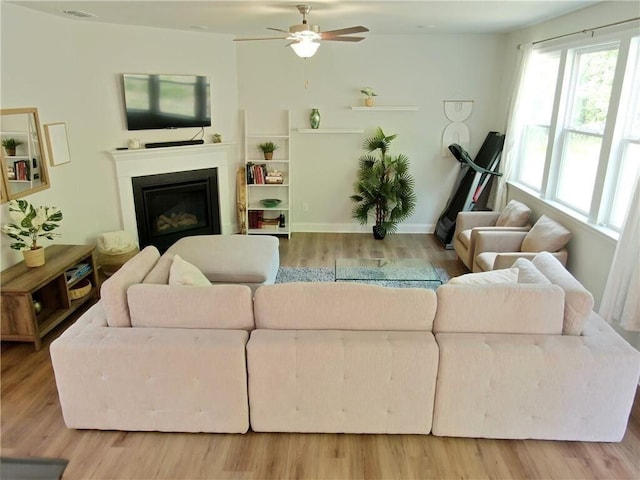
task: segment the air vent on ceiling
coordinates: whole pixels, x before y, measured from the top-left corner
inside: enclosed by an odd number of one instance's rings
[[[79,10],[64,10],[61,12],[66,15],[73,16],[79,18],[90,18],[97,17],[96,15],[91,13]]]

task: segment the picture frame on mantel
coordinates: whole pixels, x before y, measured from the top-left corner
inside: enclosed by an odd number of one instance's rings
[[[44,125],[48,153],[50,164],[54,166],[62,165],[71,161],[66,123],[61,122],[59,123],[53,123]]]

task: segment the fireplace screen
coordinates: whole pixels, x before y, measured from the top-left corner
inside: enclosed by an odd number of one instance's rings
[[[220,227],[216,168],[132,178],[139,239],[141,248],[148,245],[155,245],[161,252],[165,250],[179,239],[185,236],[220,233]]]

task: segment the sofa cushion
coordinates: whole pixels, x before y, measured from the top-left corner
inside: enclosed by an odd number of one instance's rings
[[[514,267],[518,269],[518,278],[517,283],[532,284],[551,284],[551,281],[538,270],[529,259],[523,258],[518,258],[513,264]]]
[[[229,329],[237,329],[250,330],[254,328],[252,295],[250,287],[242,285],[220,285],[200,287],[172,285],[136,284],[128,289],[127,296],[132,327],[159,327]]]
[[[565,268],[554,256],[547,252],[543,252],[535,256],[532,262],[534,266],[554,284],[560,286],[565,292],[564,320],[563,333],[569,335],[581,335],[584,325],[593,309],[594,303],[593,297],[589,291],[585,289],[583,285],[568,272]]]
[[[526,252],[539,252],[546,251],[555,252],[564,248],[571,238],[572,233],[562,225],[543,214],[534,225],[524,238],[522,242],[521,251]]]
[[[272,236],[258,235],[254,236],[242,235],[200,235],[198,236],[184,237],[179,240],[166,251],[170,254],[178,254],[181,258],[195,265],[212,283],[274,283],[279,265],[279,238]]]
[[[300,329],[379,330],[431,330],[436,307],[436,295],[432,290],[412,288],[392,288],[354,283],[334,283],[314,282],[312,283],[288,283],[262,286],[256,290],[254,304],[256,328],[283,329]]]
[[[184,260],[178,255],[174,255],[172,264],[169,273],[169,285],[198,286],[211,286],[211,283],[196,266]]]
[[[160,256],[156,247],[152,246],[147,246],[135,256],[129,260],[118,270],[113,275],[103,282],[101,289],[101,298],[107,318],[108,325],[112,327],[130,327],[131,325],[127,300],[127,290],[130,286],[141,282],[157,261]]]
[[[169,283],[169,274],[171,266],[173,262],[173,254],[168,253],[164,253],[156,263],[152,269],[145,277],[142,283],[153,284],[163,284],[165,285]]]
[[[507,333],[530,334],[558,334],[562,333],[564,296],[561,288],[553,285],[447,285],[437,288],[437,310],[433,327],[434,333]]]
[[[508,269],[495,270],[476,273],[471,273],[452,278],[448,283],[451,284],[469,284],[473,285],[488,284],[515,284],[518,280],[518,268],[510,268]]]
[[[505,207],[496,221],[496,227],[522,227],[527,225],[531,211],[529,207],[522,203],[512,199]]]

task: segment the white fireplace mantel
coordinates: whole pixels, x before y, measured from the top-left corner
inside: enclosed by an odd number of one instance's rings
[[[123,224],[123,229],[131,234],[137,242],[138,238],[132,182],[131,178],[151,175],[213,168],[217,168],[221,232],[225,234],[233,233],[230,215],[231,197],[232,193],[229,187],[229,174],[230,150],[233,144],[226,143],[130,150],[114,150],[109,152],[115,162]]]

